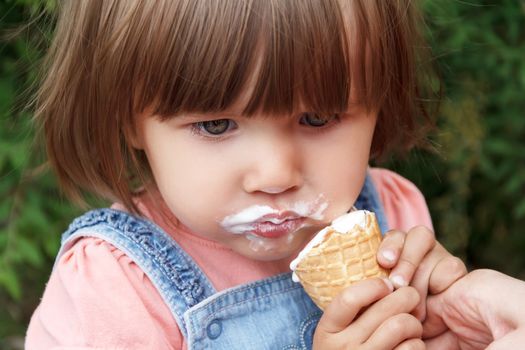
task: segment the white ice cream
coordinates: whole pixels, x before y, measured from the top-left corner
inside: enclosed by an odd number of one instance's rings
[[[300,261],[308,254],[311,249],[323,242],[325,236],[331,229],[341,233],[347,233],[356,225],[358,225],[365,229],[366,223],[366,215],[371,213],[365,210],[356,210],[336,218],[331,224],[331,225],[318,232],[314,237],[303,249],[298,255],[290,264],[290,268],[293,272],[292,277],[295,282],[300,282],[295,272],[295,270]]]

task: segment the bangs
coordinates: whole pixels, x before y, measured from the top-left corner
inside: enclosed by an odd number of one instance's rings
[[[151,37],[137,42],[135,57],[127,57],[133,62],[135,79],[128,84],[139,89],[133,92],[136,112],[151,108],[156,115],[167,118],[184,113],[221,112],[242,100],[241,107],[243,115],[251,115],[255,112],[269,114],[290,114],[298,108],[327,112],[344,112],[348,106],[350,86],[350,64],[347,37],[339,1],[333,0],[197,1],[196,0],[158,2],[149,14],[144,12],[135,21],[148,21],[149,28],[142,27],[143,33]],[[130,32],[141,27],[130,23],[128,38],[138,38],[141,34]],[[132,66],[121,62],[123,68]],[[122,48],[122,53],[130,50]]]

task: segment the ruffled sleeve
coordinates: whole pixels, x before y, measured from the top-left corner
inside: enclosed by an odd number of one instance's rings
[[[83,238],[61,257],[52,273],[40,304],[33,315],[26,336],[26,349],[180,349],[185,347],[182,336],[169,310],[147,276],[122,252],[103,240],[96,238]]]
[[[423,225],[433,229],[433,227],[429,211],[424,197],[417,187],[411,182],[398,174],[386,169],[376,168],[370,168],[370,174],[382,201],[389,228],[407,231],[413,227],[419,225]]]

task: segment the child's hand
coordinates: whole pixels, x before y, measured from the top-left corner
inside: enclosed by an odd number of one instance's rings
[[[426,316],[426,298],[428,293],[435,294],[444,290],[467,273],[466,268],[463,262],[446,251],[435,239],[434,233],[429,229],[423,226],[417,226],[406,232],[394,230],[387,232],[378,252],[377,258],[380,265],[391,269],[390,279],[396,288],[409,285],[414,287],[419,293],[421,301],[412,314],[420,320],[424,320]]]
[[[425,349],[422,339],[422,324],[410,313],[419,301],[419,293],[413,288],[409,287],[401,288],[392,293],[393,287],[390,282],[375,278],[357,283],[347,288],[329,304],[320,320],[315,332],[313,342],[313,349]]]

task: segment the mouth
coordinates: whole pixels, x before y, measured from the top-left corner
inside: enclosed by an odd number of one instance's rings
[[[318,223],[322,218],[322,214],[328,204],[326,203],[319,203],[319,200],[308,202],[304,202],[300,201],[289,205],[287,209],[278,209],[265,205],[253,205],[226,217],[219,221],[220,226],[226,231],[232,234],[247,234],[265,238],[279,238],[290,234],[306,226]]]
[[[293,212],[286,211],[281,213],[271,213],[260,217],[252,221],[240,222],[232,225],[222,226],[228,231],[235,234],[250,234],[265,238],[279,238],[298,230],[306,224],[307,218]]]
[[[264,238],[275,239],[285,236],[300,229],[300,228],[304,226],[306,218],[302,217],[290,217],[292,218],[278,219],[277,218],[265,221],[259,221],[252,224],[250,229],[245,233],[250,233]]]

